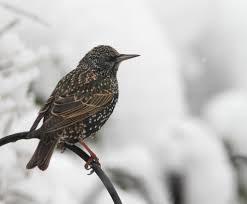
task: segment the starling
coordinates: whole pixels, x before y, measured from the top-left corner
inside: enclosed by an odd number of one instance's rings
[[[84,142],[84,139],[94,134],[101,128],[111,115],[118,100],[119,93],[118,88],[117,73],[120,63],[125,60],[139,56],[140,55],[132,55],[120,54],[113,48],[109,46],[101,45],[94,48],[90,51],[82,58],[77,67],[61,79],[43,107],[41,109],[29,132],[30,137],[31,136],[37,135],[40,139],[39,143],[31,159],[25,168],[29,169],[37,167],[42,170],[47,169],[54,150],[57,146],[63,147],[65,143],[72,144],[79,142],[84,146],[91,156],[89,162],[88,160],[87,165],[97,157]],[[37,127],[42,118],[43,120],[41,127],[37,129]]]

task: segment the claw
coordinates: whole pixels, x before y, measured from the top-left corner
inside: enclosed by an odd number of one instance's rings
[[[92,166],[93,159],[91,156],[84,166],[86,170],[90,170],[92,168],[91,164]]]
[[[92,167],[92,163],[94,163],[100,166],[101,166],[101,165],[98,158],[96,157],[91,156],[88,160],[84,166],[86,170],[91,170],[89,174],[87,175],[90,175],[94,173],[94,169]]]
[[[95,171],[92,169],[91,170],[87,175],[92,175]]]

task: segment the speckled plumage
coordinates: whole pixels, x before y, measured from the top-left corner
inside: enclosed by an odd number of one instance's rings
[[[118,100],[118,83],[116,75],[120,62],[123,60],[138,56],[136,55],[120,55],[116,50],[109,46],[99,46],[94,48],[84,56],[77,67],[61,79],[44,106],[41,109],[37,118],[31,128],[29,134],[36,134],[40,135],[40,142],[33,156],[27,165],[27,168],[33,168],[37,165],[41,170],[45,170],[48,167],[51,156],[56,146],[58,145],[62,148],[64,143],[76,143],[80,139],[86,138],[98,131],[104,124],[111,115]],[[38,129],[36,129],[41,119],[43,119],[43,125]]]

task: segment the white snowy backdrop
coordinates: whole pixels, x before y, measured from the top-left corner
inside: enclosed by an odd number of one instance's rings
[[[40,104],[45,101],[59,79],[76,66],[85,53],[98,44],[110,44],[122,53],[138,53],[140,57],[122,64],[118,75],[120,86],[120,97],[119,102],[110,120],[94,139],[87,140],[100,158],[103,168],[109,175],[115,184],[124,203],[137,204],[242,204],[247,202],[247,165],[242,161],[232,160],[233,155],[247,155],[247,129],[245,123],[247,119],[246,67],[247,63],[247,2],[239,0],[189,0],[182,2],[178,0],[128,0],[124,1],[108,0],[97,1],[61,0],[48,1],[12,0],[13,1],[0,1],[0,137],[13,133],[29,129],[38,112]],[[37,141],[22,141],[0,148],[0,204],[29,203],[45,204],[70,203],[103,204],[112,202],[96,175],[87,176],[82,161],[68,151],[62,154],[56,152],[47,171],[43,172],[36,169],[27,171],[25,166],[37,145]]]

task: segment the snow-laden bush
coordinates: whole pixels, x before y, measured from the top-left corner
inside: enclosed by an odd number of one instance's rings
[[[16,34],[12,33],[6,33],[0,36],[0,82],[1,86],[0,91],[0,104],[1,108],[0,113],[0,133],[1,137],[17,131],[23,131],[28,129],[37,112],[37,108],[34,104],[33,94],[29,92],[31,83],[36,79],[39,73],[37,68],[35,65],[38,59],[38,56],[25,46]],[[1,196],[5,202],[14,203],[18,201],[23,202],[27,202],[31,199],[30,195],[26,196],[15,190],[16,183],[26,179],[28,175],[24,168],[27,157],[34,148],[33,144],[29,142],[29,145],[21,146],[24,144],[13,144],[1,148],[1,154],[0,161],[1,165],[0,169],[1,183]]]

